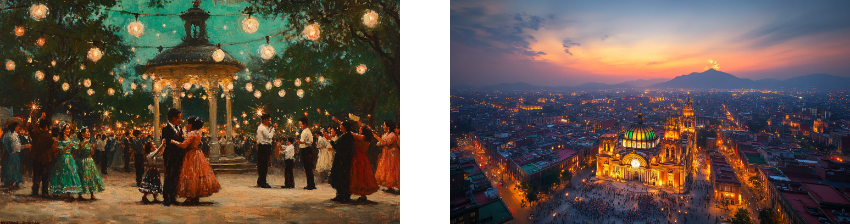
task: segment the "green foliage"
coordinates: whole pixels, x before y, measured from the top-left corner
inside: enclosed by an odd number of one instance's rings
[[[561,181],[565,183],[570,181],[573,175],[569,170],[565,169],[561,172]]]
[[[716,138],[717,137],[717,133],[713,130],[707,129],[698,129],[697,136],[697,146],[705,148],[706,146],[708,137]]]
[[[545,193],[549,193],[552,187],[557,186],[561,181],[560,176],[561,176],[559,171],[555,169],[551,169],[547,171],[546,171],[542,174],[541,183],[542,188],[541,190]]]
[[[526,182],[528,181],[522,181],[520,187],[521,189],[524,194],[526,201],[530,202],[534,202],[538,200],[538,188],[539,188],[537,184]]]
[[[781,223],[780,217],[778,215],[774,208],[766,208],[759,211],[759,219],[761,224],[777,224]]]
[[[751,220],[749,212],[745,209],[741,208],[739,208],[734,215],[733,219],[732,220],[732,224],[752,224],[752,220]]]
[[[33,1],[9,1],[8,5],[13,8],[0,14],[0,30],[12,31],[18,26],[24,27],[26,31],[23,36],[16,36],[14,32],[0,32],[0,58],[13,61],[17,64],[15,70],[10,71],[2,69],[0,77],[0,95],[16,97],[3,97],[0,101],[0,105],[20,107],[30,105],[37,100],[47,119],[51,119],[54,112],[72,114],[76,119],[90,115],[97,102],[105,97],[108,88],[120,89],[117,78],[109,73],[117,65],[129,60],[130,50],[115,32],[120,32],[120,27],[104,25],[108,14],[103,14],[100,8],[111,8],[117,3],[113,0],[73,1],[46,0],[37,2],[48,6],[49,12],[46,18],[37,21],[32,18],[28,10]],[[87,51],[93,47],[98,47],[104,54],[98,62],[93,62],[87,59]],[[92,80],[91,88],[96,92],[90,97],[86,92],[89,88],[82,86],[85,79]],[[34,75],[38,70],[44,73],[44,81],[38,81]],[[45,43],[42,47],[35,44],[38,38],[45,38]],[[62,90],[62,83],[68,83],[70,87],[67,91]],[[54,74],[60,77],[58,82],[53,81]],[[56,62],[55,66],[51,65],[52,60]]]

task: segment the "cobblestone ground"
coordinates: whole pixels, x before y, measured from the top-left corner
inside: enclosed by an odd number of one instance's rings
[[[296,174],[296,189],[279,189],[284,180],[279,171],[270,170],[269,182],[273,188],[265,189],[256,187],[256,174],[221,174],[217,176],[223,190],[207,198],[201,198],[201,206],[178,206],[165,207],[160,204],[145,205],[140,202],[142,194],[134,186],[134,174],[112,171],[103,177],[107,190],[95,195],[98,200],[89,200],[89,195],[84,195],[84,200],[69,203],[58,199],[47,199],[29,196],[31,183],[29,178],[25,178],[25,188],[10,192],[0,193],[0,222],[7,221],[53,223],[253,223],[400,223],[400,195],[386,193],[381,191],[369,196],[370,203],[356,204],[341,204],[330,201],[335,192],[327,183],[317,184],[318,189],[311,191],[300,189],[306,185],[302,172]]]

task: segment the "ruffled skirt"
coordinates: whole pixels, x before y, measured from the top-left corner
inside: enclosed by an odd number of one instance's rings
[[[318,172],[329,171],[330,171],[333,163],[334,154],[335,153],[327,149],[319,149],[318,157],[316,165],[316,169]]]
[[[100,192],[104,191],[104,187],[102,179],[101,179],[99,170],[93,159],[90,157],[82,159],[79,163],[79,176],[81,184],[81,193],[93,193]]]
[[[364,152],[357,150],[355,153],[352,163],[351,178],[350,187],[352,195],[369,195],[378,191],[379,187],[376,181],[371,164],[369,163],[368,158]]]
[[[146,169],[145,175],[139,188],[139,192],[146,193],[158,194],[162,192],[162,184],[160,178],[160,174],[158,170],[155,166],[151,166]]]
[[[195,198],[206,197],[218,192],[221,188],[217,180],[211,167],[200,150],[190,150],[185,156],[181,170],[180,177],[177,187],[177,196],[185,198]]]
[[[3,164],[1,165],[5,175],[3,179],[3,184],[12,184],[16,183],[23,182],[22,174],[20,168],[20,153],[10,153],[8,159],[7,164]]]
[[[378,185],[383,186],[389,188],[400,188],[400,162],[399,157],[398,150],[389,148],[385,148],[378,162],[377,170],[375,176]]]
[[[56,194],[73,193],[82,193],[82,187],[78,172],[76,163],[73,157],[69,154],[65,153],[58,157],[56,163],[52,176],[49,188],[50,193]]]

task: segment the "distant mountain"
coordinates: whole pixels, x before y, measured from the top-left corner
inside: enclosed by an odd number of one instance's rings
[[[617,88],[634,88],[634,86],[627,84],[620,83],[620,84],[611,85],[603,83],[589,82],[588,83],[582,84],[575,87],[574,86],[575,89],[586,90],[608,89]]]
[[[730,74],[712,69],[699,73],[695,72],[687,75],[678,76],[669,81],[649,86],[655,88],[706,88],[729,89],[749,88],[756,89],[765,89],[785,87],[802,88],[808,87],[827,88],[845,88],[850,86],[850,78],[846,77],[842,77],[825,74],[814,74],[790,78],[784,81],[776,79],[763,79],[755,81],[749,79],[739,78]]]
[[[712,69],[710,69],[700,73],[696,72],[686,75],[678,76],[671,80],[664,82],[652,85],[649,87],[658,88],[710,88],[729,89],[748,88],[752,88],[757,85],[756,82],[750,79],[742,79],[730,74]]]
[[[645,87],[649,86],[663,82],[669,81],[671,79],[663,78],[659,78],[655,79],[651,79],[647,80],[641,79],[629,81],[626,81],[619,84],[625,84],[636,87]]]
[[[542,87],[534,86],[533,85],[522,82],[518,82],[516,83],[503,83],[480,87],[482,88],[478,88],[482,90],[493,91],[513,91],[520,90],[518,91],[534,90],[538,90],[542,89]]]
[[[469,85],[453,85],[455,86],[451,86],[450,89],[455,90],[473,89],[474,89],[474,87]]]

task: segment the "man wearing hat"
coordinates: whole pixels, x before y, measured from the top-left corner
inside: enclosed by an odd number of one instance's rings
[[[270,157],[275,129],[277,128],[277,124],[271,126],[271,117],[268,113],[261,116],[262,124],[258,128],[256,138],[258,146],[257,160],[258,170],[257,186],[263,188],[269,188],[272,187],[268,184],[266,179],[269,166]]]

